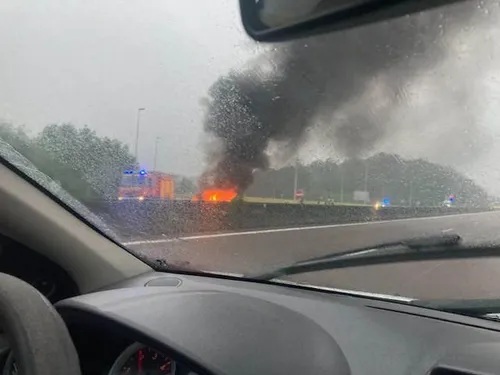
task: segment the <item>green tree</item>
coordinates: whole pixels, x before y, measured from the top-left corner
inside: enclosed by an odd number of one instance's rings
[[[365,190],[365,172],[367,179],[367,186],[371,199],[381,199],[387,195],[395,205],[408,205],[410,200],[414,206],[418,201],[422,205],[431,206],[440,204],[451,194],[455,194],[457,198],[457,204],[480,206],[487,204],[488,196],[486,192],[469,178],[450,167],[435,164],[421,159],[413,160],[406,160],[396,155],[381,153],[365,160],[353,158],[347,160],[340,164],[330,160],[326,161],[317,161],[309,165],[300,165],[298,171],[298,187],[305,189],[306,199],[312,200],[332,198],[339,202],[342,182],[343,180],[344,201],[351,201],[353,190]],[[255,175],[254,184],[247,190],[247,195],[267,197],[277,197],[292,198],[293,193],[294,167],[285,167],[280,169],[260,172]]]
[[[69,123],[60,125],[50,125],[44,128],[34,141],[38,147],[44,151],[59,164],[66,165],[83,177],[86,183],[84,196],[88,199],[96,195],[101,198],[110,199],[115,198],[124,170],[137,167],[136,160],[130,153],[127,145],[117,140],[99,136],[92,130],[87,127],[77,128]],[[58,176],[59,181],[67,183],[65,175]]]
[[[41,133],[33,137],[28,136],[22,127],[16,127],[6,123],[0,123],[0,138],[33,163],[35,167],[55,181],[65,190],[77,199],[84,202],[90,200],[116,197],[118,187],[125,169],[135,168],[136,164],[135,158],[131,155],[126,145],[117,140],[99,136],[87,127],[79,129],[70,124],[56,125],[50,125],[44,128]]]
[[[91,190],[87,189],[88,184],[80,173],[70,166],[55,159],[39,146],[36,141],[30,138],[21,127],[15,127],[10,124],[4,123],[0,123],[0,138],[7,143],[31,162],[35,167],[53,180],[60,184],[62,188],[76,198],[82,200],[88,196],[96,196],[96,193]]]

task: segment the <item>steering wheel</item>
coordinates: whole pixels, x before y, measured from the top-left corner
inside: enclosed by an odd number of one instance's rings
[[[6,334],[12,349],[17,367],[20,374],[33,375],[80,375],[80,369],[78,355],[65,324],[60,316],[46,298],[33,287],[24,281],[0,272],[0,327]]]

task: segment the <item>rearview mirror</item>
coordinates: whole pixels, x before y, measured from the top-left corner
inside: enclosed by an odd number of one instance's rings
[[[389,19],[465,0],[240,0],[240,7],[243,25],[248,35],[255,40],[260,41],[273,42],[299,38],[331,31],[346,29],[361,25]]]

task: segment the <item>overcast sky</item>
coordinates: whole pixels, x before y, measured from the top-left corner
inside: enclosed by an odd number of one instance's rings
[[[158,164],[161,169],[173,172],[196,173],[200,172],[201,154],[198,145],[201,129],[201,111],[199,100],[218,76],[243,63],[255,47],[242,31],[236,0],[203,1],[193,0],[172,1],[168,0],[64,0],[17,0],[0,2],[0,119],[17,124],[23,124],[32,131],[38,131],[50,123],[70,122],[78,126],[88,125],[100,134],[121,139],[133,147],[137,108],[145,107],[146,111],[142,113],[139,154],[140,161],[147,167],[152,165],[155,137],[161,137]]]
[[[199,141],[202,135],[202,110],[199,102],[209,87],[220,75],[243,65],[260,48],[244,34],[240,22],[236,0],[63,0],[5,0],[0,3],[0,120],[26,126],[29,131],[38,133],[46,124],[70,122],[78,126],[88,125],[102,135],[118,138],[133,147],[138,107],[145,107],[141,120],[139,159],[146,168],[152,167],[155,138],[161,137],[157,168],[169,172],[195,175],[201,171],[203,158]],[[492,22],[477,28],[464,28],[448,46],[449,53],[445,59],[426,74],[408,84],[408,106],[392,114],[393,120],[413,124],[381,144],[378,151],[393,151],[409,157],[425,157],[431,160],[451,164],[473,177],[491,192],[500,193],[500,128],[498,112],[500,105],[500,36],[497,25],[498,18],[492,18]],[[442,86],[444,81],[451,87],[465,77],[474,78],[475,102],[462,105],[481,105],[479,120],[487,137],[478,137],[478,142],[484,142],[485,154],[476,160],[459,149],[450,151],[444,159],[442,151],[453,146],[449,143],[450,126],[436,127],[434,131],[421,131],[420,125],[432,116],[440,121],[448,123],[461,120],[450,115],[456,102],[450,103]],[[320,132],[310,132],[301,153],[302,159],[328,158],[336,153]],[[350,111],[369,102],[384,106],[384,77],[378,75],[367,86],[366,93],[349,104]],[[476,138],[476,134],[464,134],[457,136]]]

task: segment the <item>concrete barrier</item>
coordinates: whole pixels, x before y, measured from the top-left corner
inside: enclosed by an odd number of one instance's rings
[[[87,204],[89,209],[104,219],[123,238],[139,238],[163,235],[170,237],[185,236],[190,234],[297,226],[337,224],[399,219],[485,211],[488,209],[477,207],[473,208],[459,207],[393,207],[376,209],[366,206],[347,206],[253,203],[238,201],[230,203],[211,203],[184,201],[122,201],[92,202]]]

